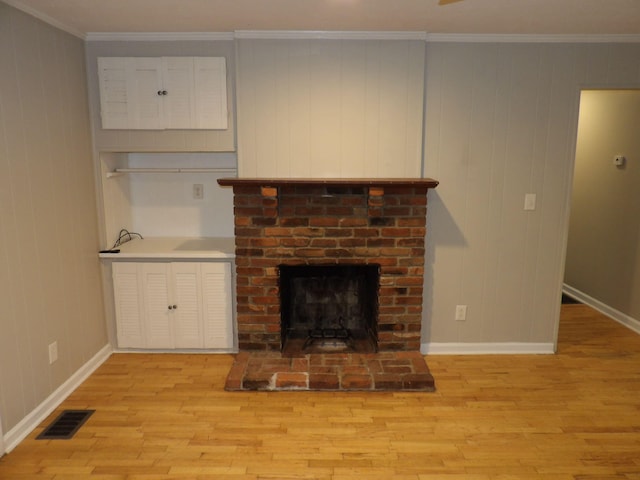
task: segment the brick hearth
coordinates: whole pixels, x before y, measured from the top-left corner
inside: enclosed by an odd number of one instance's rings
[[[420,352],[380,352],[376,354],[312,354],[294,358],[282,356],[275,352],[251,352],[245,351],[238,354],[226,380],[225,389],[230,391],[241,390],[325,390],[329,391],[352,390],[364,390],[387,391],[391,390],[414,391],[435,391],[435,383]]]
[[[280,353],[281,348],[279,282],[279,265],[375,264],[380,266],[380,285],[378,293],[378,352],[419,352],[421,337],[427,198],[427,189],[436,187],[439,182],[429,179],[348,179],[219,179],[222,186],[233,186],[235,219],[237,322],[239,348],[241,352],[251,352],[255,357],[260,352]],[[239,359],[251,356],[239,355]]]

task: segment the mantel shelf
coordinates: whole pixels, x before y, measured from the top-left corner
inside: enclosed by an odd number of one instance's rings
[[[435,188],[440,182],[430,178],[221,178],[216,181],[222,186],[258,186],[269,187],[292,186],[326,186],[381,187],[387,186]]]

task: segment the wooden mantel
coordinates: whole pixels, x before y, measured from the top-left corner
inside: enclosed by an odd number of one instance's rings
[[[435,188],[440,182],[430,178],[219,178],[218,183],[222,186],[258,186],[269,187],[292,186],[325,186],[382,187],[386,186]]]

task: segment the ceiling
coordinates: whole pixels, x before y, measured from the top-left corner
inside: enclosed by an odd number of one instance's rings
[[[5,2],[35,15],[66,30],[81,36],[91,32],[229,32],[247,30],[310,31],[400,31],[465,34],[618,35],[640,34],[640,0],[461,0],[445,5],[438,5],[438,0],[5,0]]]

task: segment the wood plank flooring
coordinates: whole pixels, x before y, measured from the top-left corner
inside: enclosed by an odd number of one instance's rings
[[[558,355],[430,356],[426,358],[438,385],[436,393],[342,392],[224,392],[224,382],[232,362],[232,356],[119,354],[113,355],[37,429],[11,453],[0,460],[0,479],[110,480],[205,479],[244,480],[388,480],[501,480],[512,479],[579,480],[640,479],[640,336],[582,305],[563,306]],[[62,409],[97,409],[72,440],[43,441],[33,439]]]

